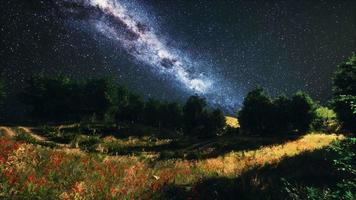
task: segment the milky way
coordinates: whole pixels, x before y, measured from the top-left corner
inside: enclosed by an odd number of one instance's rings
[[[105,37],[110,39],[120,46],[137,61],[149,67],[149,69],[159,75],[169,77],[179,85],[183,89],[190,93],[206,97],[208,101],[212,104],[233,108],[237,102],[234,99],[228,86],[210,70],[206,67],[196,66],[199,61],[193,60],[173,47],[169,47],[165,44],[164,40],[159,37],[156,30],[138,16],[142,13],[142,7],[134,10],[129,10],[124,2],[113,0],[81,0],[79,1],[64,1],[63,7],[70,14],[85,15],[86,18],[95,29]]]

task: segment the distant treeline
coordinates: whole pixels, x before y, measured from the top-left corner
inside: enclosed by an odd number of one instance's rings
[[[154,127],[182,131],[189,134],[201,134],[206,136],[215,134],[225,126],[225,119],[223,113],[218,109],[209,109],[204,98],[195,95],[189,98],[183,106],[177,103],[171,103],[163,102],[152,99],[145,101],[140,96],[133,93],[127,89],[115,83],[113,79],[107,77],[101,78],[93,78],[81,80],[76,80],[62,75],[54,77],[40,75],[31,77],[27,82],[27,86],[20,96],[21,101],[30,108],[29,117],[44,122],[61,122],[80,121],[84,119],[94,121],[123,123],[142,124]]]
[[[184,105],[172,102],[163,102],[152,99],[146,101],[140,96],[119,85],[112,78],[94,78],[79,80],[73,79],[62,75],[53,77],[38,75],[28,79],[25,89],[19,96],[20,101],[29,108],[29,119],[41,122],[77,122],[82,120],[115,123],[143,124],[148,126],[179,131],[189,134],[209,136],[215,135],[225,127],[225,119],[223,113],[218,109],[210,109],[205,99],[195,95],[190,97]],[[312,129],[332,132],[342,128],[353,133],[356,129],[356,55],[354,54],[348,61],[338,66],[333,79],[333,97],[327,107],[322,107],[316,103],[305,93],[299,92],[289,98],[283,95],[273,99],[260,87],[247,94],[242,107],[237,113],[242,132],[254,134],[278,134],[294,132],[306,132]],[[5,95],[4,82],[0,80],[0,111]]]

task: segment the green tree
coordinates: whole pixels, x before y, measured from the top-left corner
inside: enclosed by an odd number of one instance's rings
[[[189,97],[186,103],[183,108],[184,122],[184,124],[185,132],[189,134],[199,134],[201,131],[203,118],[206,113],[206,108],[207,104],[204,98],[202,98],[196,95]]]
[[[101,78],[82,80],[78,81],[62,75],[54,77],[50,77],[39,75],[30,78],[26,87],[21,96],[24,104],[28,105],[31,109],[30,115],[33,117],[44,120],[59,121],[77,121],[85,117],[96,115],[103,119],[107,115],[113,115],[117,109],[117,89],[115,84],[111,78]]]
[[[277,134],[285,134],[291,131],[292,129],[292,125],[291,121],[292,117],[291,108],[291,100],[285,96],[284,95],[277,97],[273,102],[273,119],[271,123],[272,123],[273,132]]]
[[[133,94],[129,92],[125,98],[126,100],[125,104],[121,105],[118,110],[117,116],[117,120],[132,123],[142,123],[143,121],[144,107],[144,102],[142,98],[139,95]]]
[[[291,101],[291,121],[293,128],[299,132],[303,133],[308,131],[311,127],[312,122],[315,120],[316,115],[315,111],[317,107],[316,105],[310,96],[303,92],[297,92],[296,94],[292,96]]]
[[[220,109],[215,109],[212,111],[207,113],[206,117],[206,123],[205,121],[206,126],[204,131],[207,136],[211,136],[215,135],[226,126],[226,122],[225,117],[223,113]]]
[[[340,122],[341,122],[344,129],[352,132],[356,131],[356,71],[356,54],[354,53],[348,61],[338,66],[333,79],[333,95],[332,104],[335,111]]]
[[[271,100],[267,95],[264,90],[260,87],[258,87],[248,93],[244,101],[241,109],[238,113],[238,117],[240,125],[242,129],[251,133],[258,134],[264,134],[272,132],[269,127],[271,126],[271,119],[273,107]]]
[[[175,129],[175,130],[183,128],[182,127],[183,113],[183,109],[181,105],[177,103],[165,103],[160,106],[160,117],[162,120],[162,125],[167,128],[171,129]]]
[[[145,104],[144,111],[144,123],[147,125],[154,127],[160,127],[161,125],[161,115],[160,111],[161,107],[161,103],[158,101],[153,99],[149,99]]]

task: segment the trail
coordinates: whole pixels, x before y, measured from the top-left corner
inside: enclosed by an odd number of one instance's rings
[[[30,129],[32,128],[20,126],[18,127],[17,128],[21,130],[25,133],[29,135],[38,141],[47,141],[47,139],[45,137],[37,135],[38,134],[32,133],[34,132]]]
[[[11,128],[3,126],[0,126],[0,130],[4,135],[5,137],[9,137],[11,138],[16,136],[16,132]]]

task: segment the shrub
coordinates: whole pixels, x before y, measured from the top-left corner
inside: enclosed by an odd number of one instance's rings
[[[17,141],[21,141],[29,143],[34,144],[36,143],[36,139],[31,136],[28,134],[24,133],[20,131],[19,130],[15,137],[16,142]]]
[[[339,129],[339,124],[337,120],[336,113],[332,110],[326,107],[324,107],[320,106],[320,107],[316,109],[316,117],[312,124],[313,129],[317,131],[321,131],[330,133],[335,132],[337,132]]]
[[[100,139],[99,136],[86,136],[88,137],[83,137],[83,138],[79,140],[78,145],[81,150],[88,152],[95,152],[97,148],[99,143],[100,143]]]

